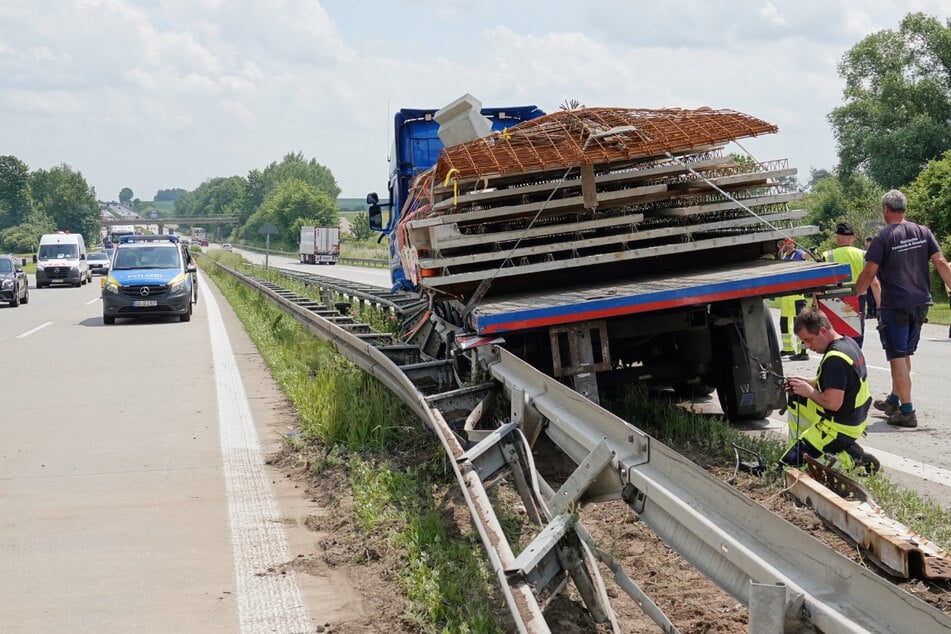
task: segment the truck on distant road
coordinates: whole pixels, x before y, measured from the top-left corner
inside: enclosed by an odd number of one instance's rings
[[[338,227],[301,226],[299,254],[301,264],[326,264],[333,265],[338,262],[340,249],[340,231]]]
[[[381,204],[377,193],[368,194],[370,227],[389,236],[392,287],[418,292],[429,298],[430,308],[418,323],[404,324],[405,339],[420,343],[432,357],[462,359],[468,346],[498,343],[597,402],[601,390],[637,383],[667,387],[691,397],[717,392],[725,414],[733,420],[762,418],[785,405],[782,362],[773,320],[763,300],[791,293],[821,291],[848,281],[849,268],[832,263],[774,261],[777,240],[815,234],[819,228],[800,223],[807,211],[789,206],[803,195],[788,184],[796,171],[783,160],[764,162],[728,151],[727,145],[739,139],[777,131],[775,125],[732,110],[579,108],[546,115],[534,106],[466,109],[465,97],[440,110],[402,109],[396,114],[394,148],[390,160],[389,203]]]

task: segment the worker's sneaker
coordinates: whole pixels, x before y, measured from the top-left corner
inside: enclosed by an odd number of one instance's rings
[[[802,352],[792,355],[790,358],[791,361],[803,361],[809,359],[809,355],[807,351],[802,351]]]
[[[917,427],[917,419],[915,410],[909,413],[902,413],[899,409],[899,411],[888,416],[887,423],[889,425],[911,428]]]
[[[891,416],[899,412],[900,412],[900,406],[892,403],[886,399],[878,399],[873,402],[873,407],[878,410],[883,411],[887,416]]]

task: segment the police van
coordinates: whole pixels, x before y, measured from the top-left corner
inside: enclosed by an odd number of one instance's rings
[[[110,271],[102,286],[103,324],[114,324],[117,318],[133,318],[155,316],[177,316],[183,323],[191,320],[193,301],[198,295],[194,292],[196,268],[188,256],[180,247],[178,236],[160,235],[135,235],[122,237],[116,244]]]

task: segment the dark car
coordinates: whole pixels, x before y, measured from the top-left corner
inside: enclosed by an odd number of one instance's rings
[[[180,247],[177,236],[160,235],[156,236],[136,235],[124,237],[117,243],[110,270],[101,291],[104,324],[114,324],[117,318],[136,317],[176,316],[183,322],[190,321],[194,302],[193,287],[196,268],[185,256]]]
[[[0,302],[7,302],[13,307],[18,307],[20,303],[27,304],[29,300],[29,282],[27,274],[22,267],[18,258],[12,255],[0,255]]]

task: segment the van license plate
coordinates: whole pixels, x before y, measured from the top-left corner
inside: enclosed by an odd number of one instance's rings
[[[135,307],[152,307],[157,306],[157,300],[136,300],[131,303]]]

